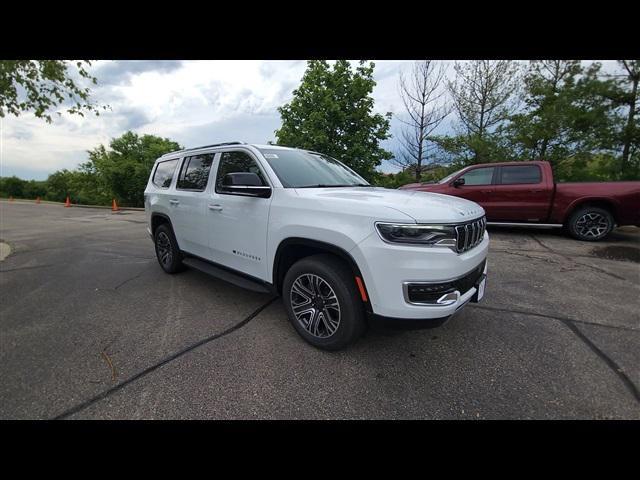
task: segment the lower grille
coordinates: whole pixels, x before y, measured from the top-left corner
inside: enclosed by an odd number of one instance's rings
[[[478,282],[484,271],[486,260],[485,260],[470,272],[459,278],[448,282],[438,283],[410,283],[406,285],[406,292],[408,301],[412,303],[417,303],[436,304],[437,300],[447,293],[459,291],[461,296],[468,292]]]
[[[456,280],[452,282],[453,285],[462,295],[472,288],[475,285],[482,275],[484,271],[486,260],[484,260],[480,265],[470,272],[463,277]]]

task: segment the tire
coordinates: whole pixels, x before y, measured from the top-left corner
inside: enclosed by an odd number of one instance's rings
[[[598,241],[604,239],[612,230],[615,224],[614,216],[607,210],[600,207],[587,206],[578,209],[570,215],[569,219],[566,226],[568,232],[573,238],[584,241]]]
[[[163,224],[158,226],[155,232],[154,237],[156,256],[160,265],[165,272],[171,274],[176,273],[183,270],[182,257],[174,234],[171,227],[167,224]]]
[[[304,258],[294,264],[285,275],[282,292],[283,301],[290,321],[301,337],[315,347],[326,350],[339,350],[352,344],[363,334],[365,327],[364,311],[352,272],[342,261],[329,254],[321,254]]]

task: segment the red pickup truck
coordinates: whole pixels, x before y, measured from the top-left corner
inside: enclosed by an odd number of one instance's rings
[[[554,183],[551,165],[545,161],[509,162],[472,165],[453,173],[436,183],[417,183],[405,185],[399,188],[446,194],[466,198],[479,204],[485,209],[488,223],[507,225],[536,225],[552,227],[564,227],[571,236],[580,240],[595,241],[605,238],[615,226],[630,225],[640,226],[640,181],[560,183]]]

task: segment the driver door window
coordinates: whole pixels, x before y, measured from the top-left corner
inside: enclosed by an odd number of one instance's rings
[[[226,193],[222,185],[224,176],[230,173],[254,173],[259,177],[262,182],[261,186],[268,186],[262,173],[255,160],[245,152],[239,151],[223,152],[222,154],[219,163],[216,179],[215,191],[222,194]]]
[[[494,173],[497,167],[480,167],[468,171],[458,178],[464,178],[465,184],[453,187],[454,195],[473,201],[481,205],[486,210],[487,218],[491,218],[494,208],[494,199],[492,195],[492,184]]]
[[[465,180],[464,186],[492,185],[493,174],[496,167],[487,167],[485,168],[478,168],[471,170],[460,177]]]

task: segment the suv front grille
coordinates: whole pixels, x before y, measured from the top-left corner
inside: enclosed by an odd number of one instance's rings
[[[486,216],[473,221],[455,226],[456,238],[456,250],[459,254],[465,252],[475,247],[483,240],[486,227]]]

